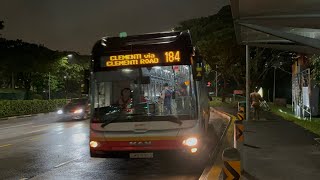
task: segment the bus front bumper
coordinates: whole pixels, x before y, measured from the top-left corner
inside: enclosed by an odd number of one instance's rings
[[[181,140],[159,140],[155,141],[110,141],[106,142],[90,141],[90,152],[92,157],[102,157],[109,156],[114,157],[119,155],[126,157],[130,157],[130,154],[135,153],[148,153],[161,154],[165,154],[170,153],[168,154],[176,153],[190,155],[190,154],[194,155],[198,154],[201,149],[199,144],[192,146],[187,146],[183,144]]]

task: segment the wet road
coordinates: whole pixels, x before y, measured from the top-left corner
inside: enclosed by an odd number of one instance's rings
[[[28,118],[0,121],[0,179],[99,179],[194,179],[198,179],[203,171],[204,167],[195,167],[193,164],[174,157],[149,159],[108,159],[90,158],[88,145],[89,127],[88,120],[80,121],[61,121],[56,114],[52,113]],[[213,146],[220,137],[220,127],[225,125],[225,121],[218,117],[211,118],[211,133],[210,140]]]

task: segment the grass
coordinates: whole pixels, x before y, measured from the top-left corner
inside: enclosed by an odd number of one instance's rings
[[[270,105],[271,111],[276,114],[282,117],[286,120],[293,122],[298,125],[320,136],[320,118],[312,118],[312,120],[304,120],[299,118],[294,115],[291,109],[292,108],[278,106],[272,105]]]
[[[213,100],[209,102],[209,106],[212,107],[237,107],[237,102],[233,102],[227,101],[227,100],[226,98],[226,102],[222,102],[221,99],[222,101],[221,97],[213,97]]]
[[[293,122],[298,125],[320,136],[320,118],[312,118],[312,120],[304,120],[299,118],[294,115],[290,106],[288,107],[277,106],[272,104],[270,104],[271,111],[275,114],[276,114],[282,117],[286,120]],[[232,102],[228,101],[224,102],[221,101],[221,97],[213,97],[213,100],[209,102],[210,107],[230,107],[232,108],[237,107],[237,102]],[[228,99],[229,98],[225,99],[228,100]]]

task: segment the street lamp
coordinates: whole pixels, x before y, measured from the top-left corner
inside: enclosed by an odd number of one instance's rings
[[[275,101],[275,92],[276,78],[276,71],[277,67],[275,66],[273,66],[274,70],[274,77],[273,90],[273,104]]]
[[[67,86],[66,88],[67,84],[67,76],[65,74],[64,78],[65,82],[65,95],[67,101]]]
[[[50,73],[49,71],[48,82],[48,91],[49,95],[48,93],[48,98],[50,101],[51,97],[51,84]]]
[[[70,60],[73,56],[72,54],[68,54],[67,56]]]
[[[216,83],[215,81],[216,88],[216,97],[218,97],[218,72],[217,71],[218,67],[216,64],[215,78]]]

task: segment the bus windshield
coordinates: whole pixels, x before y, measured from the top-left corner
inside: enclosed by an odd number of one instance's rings
[[[196,103],[195,92],[191,72],[191,67],[188,65],[177,65],[175,66],[161,66],[147,67],[128,69],[123,68],[111,71],[96,72],[94,79],[94,92],[93,90],[94,111],[92,121],[107,124],[111,123],[128,122],[155,121],[168,121],[175,122],[180,124],[182,120],[194,120],[196,116],[196,107],[191,105]]]

